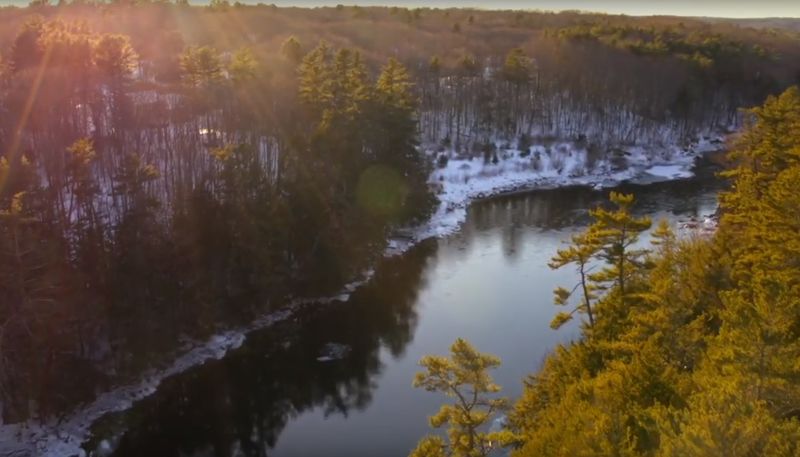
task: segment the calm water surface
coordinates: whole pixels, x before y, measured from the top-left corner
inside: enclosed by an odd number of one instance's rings
[[[548,327],[556,310],[552,303],[552,288],[575,282],[572,270],[552,271],[545,264],[565,239],[589,224],[588,210],[605,200],[607,193],[571,187],[497,199],[473,204],[461,232],[448,238],[425,242],[401,257],[388,260],[378,267],[375,278],[344,303],[310,307],[290,322],[250,335],[243,347],[222,360],[211,362],[165,381],[158,392],[125,413],[106,418],[97,425],[91,450],[100,439],[115,436],[116,456],[205,456],[344,457],[405,456],[428,430],[426,418],[438,409],[443,397],[411,387],[418,360],[427,353],[445,354],[455,338],[464,336],[481,350],[501,356],[503,364],[494,375],[510,398],[521,394],[523,377],[537,370],[550,349],[577,336],[578,328],[575,322],[555,332]],[[624,187],[638,195],[637,213],[674,221],[714,213],[719,185],[710,179]],[[344,359],[332,362],[317,361],[331,342],[352,348]]]

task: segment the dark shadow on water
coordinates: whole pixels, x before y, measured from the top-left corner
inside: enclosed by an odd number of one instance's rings
[[[95,437],[84,445],[87,452],[94,450],[104,437],[116,445],[115,456],[161,456],[202,455],[225,457],[234,455],[267,456],[289,419],[313,408],[322,408],[326,414],[346,414],[365,408],[371,401],[375,377],[381,372],[380,349],[385,348],[394,356],[400,356],[413,337],[418,315],[413,307],[422,284],[423,272],[434,251],[434,243],[423,243],[405,255],[384,261],[369,284],[356,291],[348,302],[325,305],[310,305],[291,320],[249,335],[243,346],[221,360],[215,360],[164,381],[155,394],[139,402],[129,411],[108,416],[95,424]],[[322,362],[317,360],[330,343],[344,345],[351,350],[340,360]]]

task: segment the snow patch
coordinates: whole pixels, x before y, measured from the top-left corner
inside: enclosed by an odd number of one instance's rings
[[[689,178],[693,176],[693,172],[691,170],[687,170],[685,166],[681,165],[655,165],[645,170],[645,173],[658,177],[661,177],[669,179]]]

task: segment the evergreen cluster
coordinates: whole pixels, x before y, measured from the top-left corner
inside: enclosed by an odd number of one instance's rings
[[[749,57],[772,58],[760,44],[749,44],[732,36],[709,30],[689,29],[681,23],[676,26],[658,27],[652,26],[648,27],[635,25],[614,25],[606,23],[584,25],[555,29],[549,32],[564,40],[578,40],[597,41],[609,46],[628,50],[636,54],[659,56],[671,55],[689,59],[711,66],[715,64],[717,59],[741,60]]]
[[[282,305],[299,289],[310,295],[333,291],[381,254],[390,228],[424,216],[432,201],[425,184],[428,170],[416,145],[417,99],[406,67],[391,58],[379,72],[367,68],[358,52],[344,48],[335,52],[325,43],[305,55],[296,39],[283,43],[284,62],[270,74],[248,46],[226,54],[210,46],[185,46],[170,63],[177,73],[175,92],[166,98],[139,76],[143,63],[127,36],[93,32],[85,22],[45,21],[38,17],[25,23],[14,40],[0,92],[3,153],[0,157],[0,401],[3,423],[58,414],[102,389],[142,373],[189,338],[198,338]],[[269,78],[281,78],[290,92],[278,94]]]
[[[596,295],[597,282],[589,281],[589,293],[582,296],[578,310],[595,314],[585,326],[582,340],[559,348],[548,358],[540,372],[530,377],[512,416],[512,428],[520,435],[515,456],[643,456],[798,456],[800,439],[800,308],[800,202],[795,188],[800,179],[800,90],[792,88],[750,112],[754,122],[741,137],[731,157],[733,188],[721,196],[722,219],[718,230],[712,238],[676,238],[667,225],[659,225],[648,253],[625,251],[628,244],[618,237],[611,244],[601,243],[607,268],[593,278],[597,281],[615,278],[613,286],[603,296]],[[593,250],[595,234],[608,225],[609,212],[595,213],[596,223],[554,259],[554,267],[574,262],[582,273],[586,252]],[[644,228],[643,224],[621,232],[631,235]],[[559,288],[557,301],[562,303],[569,293]],[[621,211],[614,221],[631,220]],[[623,203],[621,196],[612,194],[613,201]]]

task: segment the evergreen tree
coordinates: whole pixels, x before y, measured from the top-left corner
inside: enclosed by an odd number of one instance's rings
[[[257,75],[257,67],[258,63],[250,48],[241,48],[234,53],[228,66],[228,73],[234,85],[240,86],[254,80]]]
[[[597,297],[597,291],[608,289],[608,284],[613,282],[612,292],[614,296],[603,300],[603,311],[624,316],[628,297],[632,295],[630,288],[630,282],[643,272],[646,266],[644,258],[648,251],[644,249],[631,249],[638,240],[638,234],[650,228],[651,222],[649,218],[635,218],[629,212],[634,200],[633,195],[627,195],[611,192],[610,199],[617,207],[617,211],[610,211],[602,208],[592,209],[591,214],[595,221],[585,232],[572,238],[572,244],[569,248],[559,251],[549,264],[551,268],[556,269],[572,263],[576,264],[579,275],[579,283],[572,290],[561,287],[555,288],[555,305],[565,306],[574,292],[579,289],[582,295],[581,302],[572,312],[558,312],[551,325],[555,330],[570,320],[575,312],[579,312],[588,314],[590,328],[594,328],[596,318],[592,303]],[[590,263],[593,257],[603,261],[607,266],[597,273],[590,273]]]
[[[589,279],[590,264],[593,258],[598,252],[601,247],[594,231],[590,229],[586,232],[572,237],[572,245],[565,249],[559,250],[549,263],[550,268],[555,269],[574,263],[579,274],[579,282],[570,290],[561,287],[555,288],[555,304],[561,306],[567,305],[570,298],[577,289],[581,294],[581,301],[571,313],[559,312],[551,324],[552,328],[557,329],[570,320],[576,311],[587,314],[590,328],[594,326],[593,301],[597,298],[595,293],[596,287]]]
[[[379,161],[395,166],[404,171],[411,171],[419,167],[418,156],[416,149],[416,118],[417,98],[412,90],[413,86],[407,70],[396,59],[390,59],[383,68],[375,85],[375,100],[377,111],[372,114],[376,124],[376,130],[373,134],[377,137],[378,143],[375,147],[375,154]]]
[[[430,418],[431,427],[438,428],[448,424],[448,445],[439,436],[430,436],[422,439],[417,448],[409,455],[413,457],[449,456],[456,457],[486,457],[493,448],[507,444],[512,438],[510,433],[503,431],[486,432],[482,429],[492,419],[493,415],[506,409],[508,402],[506,398],[491,398],[502,389],[493,382],[488,370],[498,367],[501,361],[496,357],[478,352],[473,346],[463,339],[457,339],[451,347],[451,357],[433,356],[425,356],[419,363],[426,371],[417,373],[414,380],[414,386],[432,392],[440,392],[454,399],[454,403],[443,405],[435,415]]]
[[[122,35],[102,35],[94,47],[93,58],[96,66],[112,83],[117,84],[127,81],[135,67],[137,63],[137,55],[132,46],[129,37]]]
[[[93,49],[93,58],[94,64],[100,72],[103,80],[108,84],[111,91],[111,105],[114,130],[118,131],[128,125],[127,115],[130,107],[128,101],[125,96],[125,92],[137,63],[137,56],[127,36],[106,34],[99,38]]]
[[[23,23],[22,28],[15,39],[11,51],[11,61],[14,71],[18,72],[38,65],[43,56],[44,51],[41,46],[40,40],[44,32],[44,23],[41,17],[35,16]]]
[[[330,70],[331,51],[329,46],[325,42],[321,42],[318,46],[304,57],[298,69],[299,88],[299,92],[301,100],[308,105],[316,107],[320,110],[329,103],[329,99],[333,96],[330,92]]]
[[[221,82],[223,76],[221,60],[217,51],[210,47],[205,46],[201,47],[189,47],[180,58],[180,65],[184,82],[191,87],[200,88],[208,88]]]
[[[295,36],[291,36],[282,43],[281,50],[281,55],[288,61],[295,66],[300,64],[303,59],[303,55],[304,55],[301,43],[300,43]]]
[[[523,84],[529,82],[531,77],[532,65],[531,59],[527,57],[522,49],[518,48],[513,48],[507,55],[502,70],[502,74],[505,79],[516,84]]]
[[[623,309],[628,303],[628,298],[633,293],[630,289],[631,281],[642,272],[645,265],[643,261],[644,257],[647,253],[647,249],[634,249],[640,233],[650,228],[652,223],[648,217],[636,218],[629,213],[635,199],[632,194],[623,194],[611,191],[609,200],[618,208],[614,211],[598,208],[590,212],[595,221],[590,230],[601,246],[596,256],[606,263],[607,267],[597,273],[591,275],[591,280],[599,284],[613,283],[619,304]]]
[[[431,74],[435,75],[439,75],[442,69],[441,58],[438,56],[434,56],[429,59],[428,67]]]

